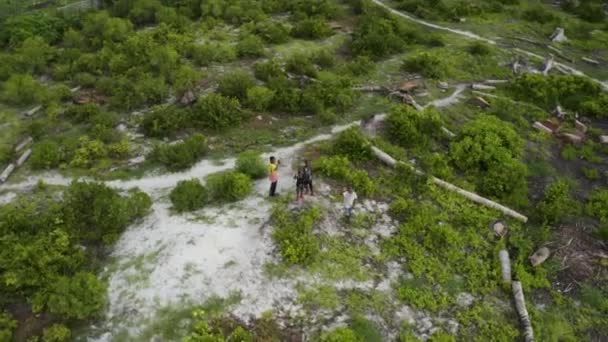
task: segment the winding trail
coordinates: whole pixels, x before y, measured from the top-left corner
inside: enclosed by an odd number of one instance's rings
[[[380,0],[372,0],[372,2],[393,14],[400,17],[434,29],[450,32],[467,38],[482,41],[493,45],[497,45],[496,41],[486,38],[469,31],[454,29],[436,24],[417,18],[405,13],[392,8]],[[603,89],[608,91],[608,81],[602,81],[594,78],[575,68],[559,62],[555,62],[555,65],[565,68],[573,74],[579,76],[586,77],[596,82],[601,85]],[[513,50],[531,57],[537,58],[543,60],[544,57],[529,51],[518,48],[513,48]],[[509,50],[504,47],[499,47],[504,50]]]

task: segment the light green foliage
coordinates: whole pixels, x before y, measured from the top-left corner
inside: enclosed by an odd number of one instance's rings
[[[523,101],[530,102],[549,110],[553,110],[558,103],[567,109],[592,116],[601,117],[605,116],[608,111],[608,96],[599,85],[586,78],[575,76],[551,75],[547,77],[540,75],[527,73],[518,77],[515,81],[510,84],[509,89],[516,99]]]
[[[207,189],[202,185],[198,179],[192,179],[190,180],[180,181],[169,195],[171,201],[173,205],[173,208],[179,212],[192,211],[202,208],[207,202]]]
[[[257,79],[264,81],[268,81],[270,78],[277,77],[284,75],[280,63],[277,59],[270,59],[263,62],[259,62],[254,64],[254,74]]]
[[[126,138],[123,138],[119,141],[115,143],[108,145],[107,150],[108,148],[108,155],[114,158],[120,159],[124,159],[128,157],[129,157],[131,150],[131,145],[129,139],[125,137]]]
[[[211,94],[198,99],[191,112],[191,118],[197,126],[217,130],[224,130],[239,124],[243,118],[243,115],[240,110],[240,105],[238,100],[234,98],[231,98],[216,94]]]
[[[426,78],[435,79],[441,79],[450,76],[450,68],[446,63],[444,59],[434,53],[423,52],[415,55],[406,57],[403,61],[402,66],[403,71],[419,73]]]
[[[333,154],[345,156],[352,161],[364,161],[372,159],[371,145],[357,127],[353,127],[339,134],[333,141],[331,145],[331,151]]]
[[[202,157],[207,153],[207,147],[206,138],[201,134],[195,133],[182,142],[170,145],[165,144],[157,145],[152,153],[153,158],[158,161],[171,170],[181,170],[192,166]]]
[[[262,39],[256,35],[250,34],[251,35],[246,35],[239,40],[236,47],[238,56],[243,57],[260,57],[264,55],[264,45]]]
[[[379,330],[378,325],[374,322],[364,318],[358,316],[355,317],[350,325],[350,327],[361,340],[365,342],[380,342],[384,340],[382,335]]]
[[[398,299],[421,310],[427,310],[433,312],[446,308],[450,303],[450,299],[444,292],[439,289],[434,288],[432,284],[424,283],[418,283],[415,281],[402,281],[396,291]]]
[[[31,73],[40,73],[44,71],[49,61],[53,56],[54,51],[43,38],[36,36],[26,39],[22,44],[15,52],[19,57],[19,60],[21,64],[21,69],[26,72]]]
[[[464,340],[480,342],[487,341],[508,342],[517,340],[520,334],[519,332],[517,319],[514,316],[506,317],[505,313],[490,303],[475,305],[475,306],[468,310],[457,313],[458,320],[461,325],[459,332],[459,338]]]
[[[206,185],[209,191],[210,197],[213,200],[223,202],[233,202],[241,200],[248,196],[252,190],[252,184],[251,179],[248,175],[238,172],[222,172],[209,175],[206,179]]]
[[[231,329],[229,333],[219,325],[212,325],[205,319],[206,313],[202,310],[198,310],[193,313],[194,323],[189,334],[183,339],[183,342],[253,342],[253,335],[239,325]]]
[[[432,342],[456,342],[456,339],[452,336],[447,333],[439,331],[430,336],[429,340],[427,341]]]
[[[246,99],[248,90],[254,86],[255,84],[253,77],[247,72],[243,70],[235,70],[223,76],[219,81],[218,88],[218,92],[222,95],[229,97],[233,97],[238,99],[242,101]]]
[[[572,161],[576,159],[578,155],[578,153],[576,149],[573,145],[567,145],[563,147],[561,151],[561,155],[563,159],[568,161]]]
[[[296,22],[294,27],[291,32],[294,37],[306,39],[319,39],[327,37],[333,34],[333,30],[329,25],[323,18],[319,17],[308,17],[300,20]]]
[[[537,209],[543,221],[549,224],[555,224],[561,222],[562,220],[570,215],[576,214],[580,212],[580,205],[571,197],[571,186],[566,180],[557,180],[546,189],[543,199],[537,204]]]
[[[253,151],[246,151],[238,155],[236,162],[235,168],[237,171],[247,175],[253,179],[260,179],[265,177],[267,173],[266,163],[261,157],[260,153]]]
[[[82,319],[90,317],[101,309],[102,309],[106,301],[106,287],[93,274],[81,272],[71,277],[60,277],[49,287],[48,294],[47,305],[50,312],[55,314],[64,315],[71,318]]]
[[[315,262],[310,267],[311,271],[318,273],[325,279],[336,281],[346,279],[352,279],[358,281],[366,281],[375,274],[373,269],[365,265],[366,259],[370,258],[371,251],[364,245],[360,245],[340,239],[329,237],[323,237],[321,241],[323,248]]]
[[[363,195],[371,195],[374,191],[374,184],[369,177],[366,171],[353,168],[348,158],[341,156],[333,156],[331,157],[323,157],[315,161],[315,168],[320,173],[330,178],[336,179],[347,183],[352,186],[359,193]]]
[[[588,168],[584,167],[583,169],[583,173],[586,178],[590,180],[597,180],[600,178],[600,174],[598,170],[594,168]]]
[[[173,82],[174,86],[177,96],[181,96],[188,91],[193,90],[196,86],[202,79],[202,74],[197,70],[191,66],[187,65],[181,65],[177,70],[174,76]]]
[[[273,239],[278,246],[282,257],[284,261],[290,264],[308,265],[312,263],[318,255],[319,251],[319,243],[316,237],[311,233],[314,226],[321,218],[321,211],[315,207],[310,208],[300,213],[293,213],[286,210],[282,206],[278,206],[273,210],[272,219],[275,228],[272,235]]]
[[[0,311],[0,341],[7,342],[11,340],[13,335],[13,331],[17,326],[17,322],[8,314]]]
[[[0,97],[5,103],[16,105],[30,105],[35,103],[45,101],[47,91],[44,87],[29,75],[25,75],[13,74],[7,81],[2,84]]]
[[[343,72],[344,72],[353,76],[362,76],[367,75],[374,71],[376,65],[369,57],[365,56],[357,56],[352,60],[345,64],[341,65]]]
[[[339,112],[344,112],[351,108],[355,98],[355,94],[352,88],[352,81],[347,78],[341,77],[328,73],[319,73],[320,82],[314,82],[304,89],[301,98],[301,110],[312,113],[317,114],[321,113],[324,108],[333,108]]]
[[[107,151],[105,144],[99,140],[92,140],[87,136],[83,136],[79,138],[79,142],[78,147],[75,151],[72,159],[70,162],[70,166],[80,168],[90,168],[94,162],[102,158],[106,157]]]
[[[328,310],[335,310],[339,308],[341,303],[341,299],[337,291],[333,286],[327,285],[322,285],[312,288],[299,289],[298,301],[310,312],[325,309]]]
[[[61,148],[59,144],[54,141],[46,140],[47,141],[42,141],[34,145],[30,159],[30,163],[33,169],[49,169],[57,167],[63,161],[64,153]]]
[[[203,66],[207,66],[214,62],[218,62],[227,63],[236,60],[237,56],[237,51],[235,47],[226,43],[218,42],[205,42],[207,43],[192,45],[190,48],[190,55],[196,64]]]
[[[267,110],[270,106],[272,102],[275,92],[263,86],[253,86],[247,90],[247,105],[253,109],[261,112]]]
[[[588,214],[598,219],[603,223],[608,223],[608,190],[604,189],[595,189],[590,195],[586,206],[586,210]]]
[[[253,22],[243,25],[242,29],[245,30],[249,29],[256,35],[262,38],[265,42],[273,44],[278,44],[285,43],[289,40],[290,28],[286,25],[282,23],[266,20],[265,21],[253,23]]]
[[[526,166],[519,160],[523,151],[523,140],[517,133],[512,125],[491,116],[482,115],[467,123],[459,134],[450,144],[450,151],[454,165],[461,170],[468,172],[475,181],[477,191],[483,194],[499,197],[515,196],[518,198],[526,196],[527,190],[525,179],[527,172]]]
[[[155,137],[164,137],[171,136],[184,127],[187,115],[185,111],[180,108],[172,106],[168,106],[164,107],[157,107],[145,113],[142,124],[142,128],[146,136]]]
[[[429,145],[433,138],[441,137],[442,133],[441,128],[443,124],[439,112],[433,108],[429,108],[422,111],[418,111],[408,106],[397,106],[392,109],[390,114],[387,119],[386,124],[387,133],[390,139],[398,145],[405,147],[424,147]]]
[[[486,44],[482,42],[478,41],[477,41],[470,44],[467,49],[470,54],[474,55],[483,56],[490,55],[492,52],[491,48]]]
[[[320,338],[320,342],[364,342],[360,337],[358,337],[354,331],[348,328],[344,327],[340,327],[330,331],[323,333]]]
[[[286,61],[285,66],[286,71],[294,74],[301,75],[305,75],[311,77],[317,77],[317,70],[309,54],[301,52],[297,52],[289,56]]]
[[[43,342],[64,342],[69,340],[71,336],[71,332],[69,328],[61,324],[55,324],[43,330]]]
[[[13,48],[19,47],[26,39],[38,36],[43,38],[48,43],[55,43],[60,39],[60,35],[64,25],[61,19],[46,12],[39,11],[21,15],[12,15],[5,20],[0,27],[0,46],[4,47],[9,46]],[[0,16],[4,14],[3,12]]]
[[[66,224],[72,228],[74,235],[86,241],[97,241],[112,242],[116,240],[121,232],[132,222],[146,214],[151,205],[151,201],[145,193],[139,192],[130,193],[130,197],[123,197],[117,194],[116,191],[100,183],[73,182],[64,194],[65,207],[64,212]]]
[[[65,116],[74,122],[79,123],[86,122],[90,120],[95,116],[100,115],[101,111],[100,107],[94,103],[90,103],[82,105],[73,105],[67,108],[64,113]]]

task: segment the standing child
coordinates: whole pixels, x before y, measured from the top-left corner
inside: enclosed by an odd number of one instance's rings
[[[303,173],[304,181],[304,190],[312,196],[314,196],[313,190],[312,177],[312,172],[310,164],[308,160],[305,160],[304,163]]]
[[[343,193],[345,217],[349,222],[352,215],[352,212],[354,203],[357,198],[357,194],[353,191],[352,186],[349,185]]]
[[[303,200],[304,190],[306,185],[305,183],[304,172],[302,168],[299,168],[297,173],[294,177],[296,180],[296,201],[300,202],[301,201]]]
[[[278,180],[278,166],[280,165],[280,161],[276,160],[275,156],[271,156],[269,160],[268,170],[269,174],[270,188],[269,195],[272,197],[277,196],[276,191]]]

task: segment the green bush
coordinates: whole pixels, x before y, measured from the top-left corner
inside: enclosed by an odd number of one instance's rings
[[[422,111],[418,111],[408,106],[399,106],[393,108],[386,121],[386,129],[390,140],[402,147],[423,147],[428,146],[432,138],[441,136],[442,132],[441,128],[443,124],[440,114],[433,108],[428,108]]]
[[[228,97],[233,97],[238,98],[241,102],[247,98],[247,91],[255,85],[253,77],[247,72],[243,70],[237,70],[225,75],[219,80],[218,91],[221,95]]]
[[[600,220],[604,224],[608,223],[608,190],[604,189],[595,189],[590,195],[587,202],[586,210],[589,215],[594,217]]]
[[[201,134],[196,133],[189,137],[182,142],[171,145],[157,145],[152,153],[155,160],[157,160],[171,170],[181,170],[190,167],[196,163],[200,158],[206,154],[207,148],[206,138]]]
[[[340,156],[332,156],[331,158],[323,157],[315,161],[315,168],[319,173],[331,178],[345,182],[352,186],[358,192],[363,195],[369,195],[373,194],[375,187],[372,181],[365,170],[355,169],[346,157]]]
[[[48,308],[51,313],[63,315],[70,318],[83,319],[91,316],[102,309],[106,302],[106,286],[91,273],[78,272],[72,277],[61,276],[50,286],[48,297]]]
[[[308,17],[310,18],[305,18],[296,22],[294,27],[291,32],[294,37],[306,39],[319,39],[327,37],[333,34],[333,30],[324,19],[320,17]]]
[[[275,92],[271,106],[272,109],[279,111],[284,111],[290,113],[295,113],[300,111],[300,92],[296,82],[291,80],[283,76],[268,79],[267,86],[268,88]]]
[[[580,208],[579,204],[571,197],[571,186],[566,180],[557,180],[546,189],[543,199],[537,204],[537,210],[543,221],[549,224],[555,224],[560,222],[569,215],[577,214]]]
[[[179,181],[176,186],[171,192],[169,196],[175,210],[179,212],[192,211],[202,208],[207,202],[207,189],[202,185],[198,179],[190,179],[192,180]]]
[[[236,47],[238,56],[243,57],[260,57],[264,55],[264,46],[263,42],[261,38],[255,35],[246,35],[239,40]]]
[[[239,172],[247,175],[253,179],[259,179],[264,178],[267,174],[267,170],[265,161],[261,158],[260,154],[254,151],[247,151],[242,153],[237,157],[235,169]]]
[[[284,75],[282,68],[278,60],[274,59],[271,59],[263,62],[259,62],[254,64],[254,74],[256,78],[263,81],[267,81],[272,78],[279,77]]]
[[[58,167],[63,160],[63,152],[59,144],[53,141],[47,140],[41,142],[34,145],[30,159],[30,163],[33,169],[49,169]]]
[[[69,340],[71,336],[71,332],[69,328],[61,324],[54,324],[49,327],[44,329],[43,334],[43,342],[64,342]]]
[[[326,48],[322,48],[312,53],[311,60],[321,68],[329,68],[333,67],[336,63],[336,52],[331,49]]]
[[[88,122],[93,117],[101,113],[101,109],[97,104],[93,103],[89,103],[82,105],[73,105],[67,108],[64,114],[65,116],[74,122],[79,123]]]
[[[0,163],[4,164],[9,162],[15,157],[15,153],[14,149],[11,145],[7,144],[1,144],[0,147]]]
[[[317,77],[317,70],[310,57],[309,54],[299,52],[293,54],[287,58],[285,69],[289,72],[298,75],[305,75],[311,77]]]
[[[210,175],[206,179],[206,183],[211,199],[222,202],[233,202],[241,200],[247,197],[251,192],[253,188],[251,179],[248,175],[238,172],[222,172]]]
[[[0,341],[11,341],[13,336],[13,331],[17,326],[17,322],[8,314],[0,311]]]
[[[370,160],[373,156],[371,148],[371,145],[363,135],[358,127],[353,127],[339,134],[332,143],[331,150],[333,154],[342,155],[353,161],[363,161]]]
[[[572,161],[576,159],[578,155],[578,153],[576,149],[573,145],[567,145],[563,147],[561,151],[561,155],[563,159],[568,161]]]
[[[226,43],[212,42],[208,42],[201,45],[197,44],[190,47],[189,54],[196,64],[203,66],[207,66],[214,62],[225,63],[236,60],[237,56],[237,48]]]
[[[364,340],[356,335],[354,331],[346,327],[340,327],[324,333],[321,335],[320,340],[322,342],[363,342]]]
[[[274,241],[278,246],[282,257],[284,261],[291,264],[306,265],[310,265],[319,253],[319,243],[316,237],[312,234],[312,230],[315,224],[318,223],[321,217],[321,211],[317,208],[309,208],[301,213],[297,214],[292,213],[279,206],[273,210],[272,221],[275,226],[272,236]]]
[[[590,180],[597,180],[600,178],[600,174],[598,170],[594,168],[590,168],[584,167],[583,169],[583,173],[586,178]]]
[[[468,52],[473,55],[482,56],[486,56],[491,54],[492,53],[492,49],[487,44],[482,42],[477,41],[472,43],[467,47]]]
[[[542,24],[545,24],[554,21],[558,20],[558,17],[552,13],[552,12],[541,5],[537,5],[525,10],[522,14],[522,18],[528,21],[535,22]]]
[[[29,75],[23,75],[13,74],[7,81],[3,83],[1,88],[0,99],[9,104],[16,105],[30,105],[39,102],[43,102],[47,96],[47,89]]]
[[[151,201],[145,193],[139,192],[131,193],[131,197],[122,197],[114,190],[100,183],[92,183],[74,181],[64,193],[64,221],[73,230],[74,236],[85,241],[102,241],[109,243],[114,242],[130,223],[146,214],[151,205]]]
[[[449,299],[446,294],[439,290],[433,290],[432,287],[427,284],[423,285],[416,284],[416,281],[404,281],[397,290],[397,297],[402,301],[420,310],[427,310],[432,312],[436,312],[441,309],[445,308],[449,303]]]
[[[367,75],[374,71],[376,65],[369,57],[365,56],[357,56],[351,61],[347,63],[342,66],[344,72],[353,76],[362,76]]]
[[[240,109],[240,105],[238,100],[234,98],[231,98],[216,94],[211,94],[198,99],[191,112],[191,118],[194,124],[202,128],[207,128],[218,131],[224,130],[239,125],[243,118],[243,114]]]
[[[419,73],[426,78],[435,79],[441,79],[449,76],[449,67],[446,63],[443,58],[434,54],[424,52],[411,56],[407,57],[403,60],[401,68],[405,71]]]
[[[247,90],[247,105],[253,109],[257,111],[263,111],[267,110],[270,106],[272,102],[275,92],[265,87],[261,86],[253,86]]]
[[[172,136],[173,135],[185,126],[187,114],[184,110],[173,106],[165,106],[161,107],[157,107],[145,113],[143,118],[142,125],[143,131],[146,136],[159,138]]]

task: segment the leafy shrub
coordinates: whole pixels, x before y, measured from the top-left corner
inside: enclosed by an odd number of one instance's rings
[[[207,198],[207,189],[202,185],[198,179],[190,179],[192,180],[179,181],[176,186],[171,192],[169,196],[175,210],[179,212],[192,211],[202,208],[206,204]]]
[[[289,39],[290,29],[285,25],[281,23],[266,20],[268,21],[257,22],[256,24],[250,23],[253,27],[251,29],[254,34],[262,38],[265,42],[273,44],[277,44],[286,43]],[[247,29],[247,23],[243,28]]]
[[[470,54],[480,56],[486,56],[491,54],[492,52],[491,48],[486,44],[482,42],[477,41],[470,44],[467,49]]]
[[[453,162],[460,170],[469,172],[471,176],[475,181],[477,190],[483,194],[501,197],[513,195],[524,196],[527,192],[525,178],[527,174],[527,168],[519,159],[523,152],[523,140],[519,136],[512,125],[494,117],[482,115],[471,121],[464,126],[461,132],[450,144],[450,152]]]
[[[248,106],[257,111],[263,111],[267,110],[270,106],[272,102],[275,92],[265,87],[261,86],[253,86],[247,90],[247,102]]]
[[[286,65],[285,67],[287,71],[299,75],[305,75],[311,77],[317,77],[317,70],[311,59],[309,55],[304,53],[299,52],[293,54],[287,58]]]
[[[200,158],[206,154],[207,148],[206,138],[201,134],[196,133],[189,137],[182,142],[171,145],[157,145],[153,152],[153,158],[161,163],[171,170],[179,170],[187,168],[195,164]]]
[[[64,342],[69,340],[71,336],[71,332],[69,328],[61,324],[55,324],[43,330],[43,342]]]
[[[12,339],[13,335],[13,331],[17,326],[17,321],[14,320],[9,314],[2,312],[0,312],[0,341],[9,341]]]
[[[243,57],[260,57],[264,55],[264,46],[263,42],[261,38],[255,35],[246,35],[239,40],[236,47],[238,56]]]
[[[202,78],[202,76],[200,72],[191,66],[187,65],[181,65],[176,71],[173,77],[173,87],[178,97],[182,96],[188,91],[193,90]]]
[[[377,59],[385,57],[391,54],[403,51],[405,45],[405,41],[402,37],[399,27],[395,20],[388,16],[380,15],[376,12],[370,12],[363,15],[361,23],[354,29],[351,47],[355,55],[362,55]]]
[[[351,61],[343,65],[343,70],[347,73],[354,76],[362,76],[367,75],[373,71],[375,67],[375,63],[367,56],[357,56]]]
[[[237,70],[223,76],[219,81],[218,92],[223,95],[229,97],[233,97],[237,98],[241,101],[247,99],[247,91],[255,85],[253,77],[248,73],[243,70]]]
[[[294,37],[306,39],[319,39],[327,37],[332,35],[333,31],[326,21],[320,17],[308,17],[310,18],[305,18],[295,23],[292,33]]]
[[[81,105],[73,105],[67,108],[64,115],[71,120],[77,123],[81,123],[89,121],[93,117],[98,115],[102,112],[100,108],[97,104],[91,103]]]
[[[208,42],[201,45],[194,45],[190,47],[189,55],[190,55],[196,64],[203,66],[207,66],[214,62],[225,63],[236,60],[237,56],[237,48],[226,43],[212,42]]]
[[[590,168],[584,167],[583,169],[583,173],[586,178],[590,180],[597,180],[600,178],[600,174],[598,170],[594,168]]]
[[[608,190],[604,189],[595,189],[590,195],[586,206],[586,210],[588,214],[599,219],[603,224],[608,223]]]
[[[88,168],[92,166],[94,162],[107,156],[107,150],[105,144],[101,141],[96,139],[92,140],[87,136],[81,136],[78,141],[78,146],[70,162],[70,166],[80,168]]]
[[[326,48],[321,48],[311,54],[311,59],[314,63],[323,68],[328,68],[333,67],[336,63],[336,56],[334,51],[330,49]]]
[[[433,108],[428,108],[422,111],[418,111],[408,106],[399,106],[393,108],[387,119],[386,124],[387,133],[392,142],[404,147],[423,147],[428,145],[433,137],[438,137],[442,134],[441,128],[443,124],[439,113]]]
[[[404,281],[399,287],[397,291],[397,297],[401,300],[411,305],[416,308],[423,310],[427,310],[434,312],[446,307],[449,303],[449,297],[441,291],[433,290],[431,286],[425,285],[414,284],[414,281]]]
[[[323,333],[320,338],[320,342],[363,342],[364,340],[357,336],[354,331],[346,327],[339,327],[341,328],[336,328],[328,332]]]
[[[334,156],[330,157],[322,157],[315,162],[315,167],[319,172],[327,177],[343,181],[353,186],[356,191],[364,195],[371,195],[374,191],[374,184],[369,177],[366,171],[354,169],[348,159],[342,156]]]
[[[47,91],[45,87],[39,83],[29,75],[25,75],[13,74],[7,81],[2,84],[2,91],[0,94],[0,98],[6,103],[14,105],[29,105],[38,102],[44,101],[47,95]]]
[[[334,140],[331,147],[332,153],[345,156],[352,161],[362,161],[369,160],[373,157],[370,144],[357,127],[353,127],[339,134]]]
[[[576,149],[573,145],[567,145],[562,148],[561,155],[564,160],[571,161],[575,160],[577,157],[578,153]]]
[[[545,191],[544,198],[537,204],[537,209],[544,222],[551,224],[555,224],[558,223],[568,216],[578,213],[579,209],[579,204],[571,197],[571,186],[566,180],[557,180],[548,187]]]
[[[210,194],[210,198],[217,201],[226,202],[233,202],[241,200],[248,196],[252,190],[252,184],[251,179],[248,175],[238,172],[222,172],[210,175],[206,179],[206,184]]]
[[[237,99],[231,98],[216,94],[211,94],[198,99],[191,112],[191,118],[196,125],[203,128],[207,128],[220,131],[232,127],[237,126],[243,118],[243,115],[240,110],[240,105]]]
[[[333,107],[338,111],[343,112],[347,110],[352,106],[356,94],[352,91],[352,83],[350,79],[342,77],[336,76],[334,74],[322,73],[319,82],[314,82],[304,89],[301,96],[301,110],[304,111],[317,114],[321,112],[327,107]]]
[[[70,318],[83,319],[89,317],[103,308],[106,302],[106,287],[91,273],[80,272],[71,277],[60,276],[50,287],[48,297],[48,308],[51,313],[64,315]]]
[[[279,76],[268,80],[267,84],[268,88],[275,92],[271,106],[275,110],[293,113],[300,111],[300,93],[297,87],[297,83],[283,76]]]
[[[423,52],[412,56],[407,57],[404,59],[401,67],[404,71],[420,73],[424,77],[432,79],[440,79],[449,76],[449,67],[441,57],[427,52]]]
[[[35,144],[32,150],[32,154],[30,160],[33,169],[49,169],[57,167],[63,159],[63,152],[59,144],[53,141],[47,140],[39,143]]]
[[[390,204],[389,209],[389,214],[394,218],[402,222],[406,220],[410,216],[412,207],[413,207],[414,203],[412,200],[407,200],[401,197],[399,197]]]
[[[145,113],[142,122],[142,128],[145,135],[151,137],[158,137],[158,138],[171,136],[184,127],[186,119],[186,112],[179,108],[171,106],[167,106],[165,107],[157,107]]]
[[[187,342],[214,341],[217,342],[253,342],[253,337],[249,332],[240,326],[238,326],[232,330],[228,335],[225,327],[212,326],[205,320],[206,314],[203,310],[198,310],[193,313],[194,322],[192,325],[191,331],[182,341]]]
[[[269,60],[264,62],[259,62],[254,64],[254,74],[256,78],[263,81],[267,81],[272,78],[282,76],[284,75],[283,71],[280,64],[278,60],[274,59]]]
[[[261,158],[260,154],[254,151],[247,151],[242,153],[237,157],[235,169],[239,172],[247,175],[253,179],[260,179],[266,177],[267,171],[265,161]]]
[[[552,12],[541,5],[535,6],[525,10],[522,14],[522,18],[525,20],[538,23],[543,24],[558,20],[558,19]]]
[[[318,222],[321,217],[321,211],[317,208],[310,208],[299,214],[294,214],[285,210],[281,207],[278,207],[273,210],[272,219],[275,226],[272,237],[275,242],[278,246],[282,257],[284,261],[291,264],[308,265],[312,263],[319,252],[319,243],[316,238],[312,233],[313,226]]]
[[[100,183],[92,183],[74,181],[64,193],[64,215],[66,224],[74,231],[73,235],[86,241],[102,241],[110,243],[116,240],[121,232],[132,222],[146,214],[152,202],[146,194],[139,192],[131,193],[131,197],[122,197],[114,190]]]

